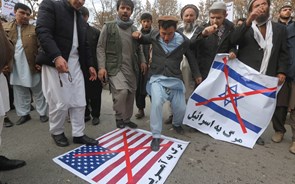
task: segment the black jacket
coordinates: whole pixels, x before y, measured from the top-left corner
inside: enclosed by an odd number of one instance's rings
[[[234,46],[230,44],[230,35],[231,33],[234,29],[234,24],[228,20],[226,18],[223,25],[225,26],[225,30],[221,38],[221,40],[219,40],[217,33],[215,33],[209,36],[205,37],[203,37],[201,33],[204,28],[210,26],[210,23],[208,23],[204,24],[202,30],[198,32],[200,33],[191,38],[191,45],[192,49],[196,52],[196,58],[199,64],[200,71],[202,75],[203,80],[207,77],[211,66],[216,54],[219,53],[229,53],[234,47]]]
[[[160,35],[159,30],[153,29],[150,34],[144,35],[143,34],[139,41],[142,44],[152,44],[152,61],[150,67],[148,77],[149,75],[149,79],[152,75],[163,75],[169,77],[173,77],[178,78],[182,80],[182,74],[180,68],[180,64],[183,59],[184,54],[187,58],[194,78],[201,77],[197,62],[194,56],[189,47],[190,43],[187,37],[186,37],[182,34],[183,33],[177,32],[182,35],[184,39],[184,42],[174,50],[170,53],[166,54],[165,52],[159,43],[158,39]]]
[[[67,0],[58,0],[54,1],[50,0],[43,0],[39,7],[36,31],[42,50],[39,51],[36,62],[44,65],[54,66],[53,60],[58,56],[62,56],[67,61],[72,47],[73,39],[74,15],[74,11],[76,12],[77,22],[77,27],[79,47],[78,46],[79,56],[79,60],[81,67],[83,71],[88,71],[88,68],[93,65],[90,52],[86,40],[86,35],[87,23],[84,21],[80,12],[71,7]]]
[[[235,29],[231,36],[231,42],[234,44],[239,45],[239,49],[238,51],[237,58],[242,62],[256,70],[259,72],[264,53],[263,49],[261,49],[257,42],[254,38],[254,32],[251,26],[246,26],[246,23],[244,23]],[[273,34],[273,47],[271,53],[267,70],[265,74],[271,76],[275,76],[279,73],[283,73],[286,74],[289,60],[287,45],[287,34],[285,26],[274,22],[272,22]]]

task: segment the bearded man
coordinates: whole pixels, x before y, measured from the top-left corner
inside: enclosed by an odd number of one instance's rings
[[[249,14],[247,20],[233,31],[231,39],[232,43],[240,46],[236,57],[242,62],[263,74],[271,76],[275,76],[279,78],[278,86],[284,83],[286,76],[286,72],[289,59],[287,47],[287,34],[285,26],[271,21],[270,14],[270,0],[251,0],[248,4],[248,8]],[[284,85],[280,91],[278,96],[276,109],[273,118],[272,116],[272,121],[285,111],[288,106],[288,99],[282,95],[280,93],[284,93]],[[255,142],[260,145],[264,145],[264,141],[260,138]],[[274,122],[275,129],[282,126],[277,126]]]

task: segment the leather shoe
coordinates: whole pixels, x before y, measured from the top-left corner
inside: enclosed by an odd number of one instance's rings
[[[151,150],[154,151],[159,151],[160,147],[160,138],[153,138],[151,144]]]
[[[130,121],[126,122],[124,122],[125,126],[127,126],[131,128],[137,128],[137,124],[134,123]]]
[[[0,156],[0,170],[2,171],[6,170],[10,170],[22,167],[22,166],[26,165],[26,162],[22,160],[17,160],[9,159],[3,156]]]
[[[81,144],[92,145],[97,145],[99,144],[98,140],[96,140],[85,135],[84,135],[80,137],[73,137],[73,142],[77,144]]]
[[[91,120],[91,116],[89,115],[84,117],[84,122],[87,122]]]
[[[144,110],[143,109],[139,109],[137,114],[134,116],[138,119],[140,119],[144,117],[145,115]]]
[[[94,125],[98,125],[100,123],[100,119],[97,117],[93,117],[92,124]]]
[[[25,123],[30,120],[31,120],[31,116],[28,114],[29,115],[21,116],[21,117],[16,123],[16,125],[20,125]]]
[[[123,120],[116,120],[116,124],[117,128],[120,128],[121,129],[125,127],[125,124]]]
[[[174,115],[170,115],[168,118],[168,120],[167,118],[164,122],[164,124],[172,124],[173,116]]]
[[[274,132],[276,133],[272,136],[271,140],[276,143],[280,143],[283,139],[284,135],[284,133],[280,132]]]
[[[172,125],[174,130],[179,134],[183,135],[184,133],[184,128],[183,130],[182,126],[176,126]]]
[[[5,117],[4,120],[4,127],[12,127],[14,125],[8,117]]]
[[[69,145],[69,144],[68,140],[64,134],[63,132],[62,134],[56,135],[51,134],[53,135],[51,135],[57,146],[64,147]]]
[[[264,140],[260,137],[259,137],[256,142],[256,144],[260,145],[264,145],[265,144]]]
[[[40,116],[40,121],[44,123],[45,122],[47,122],[49,118],[47,117],[49,116],[44,115],[42,116]]]

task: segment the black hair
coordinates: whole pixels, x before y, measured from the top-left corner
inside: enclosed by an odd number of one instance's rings
[[[147,19],[152,20],[152,15],[149,13],[143,13],[140,18],[140,20],[142,20]]]
[[[83,17],[88,16],[89,18],[89,10],[84,6],[82,6],[79,11],[80,11]]]
[[[171,27],[174,27],[176,30],[177,26],[177,22],[172,20],[165,21],[161,20],[159,21],[158,22],[159,26],[159,30],[162,26],[163,29],[167,29]]]
[[[14,11],[17,11],[18,9],[22,9],[26,11],[27,10],[29,10],[31,15],[32,11],[27,5],[20,3],[16,3],[14,7]]]
[[[131,12],[133,12],[134,6],[134,5],[133,1],[129,0],[118,0],[117,3],[117,11],[118,11],[121,4],[123,5],[127,5],[127,6],[131,7]]]

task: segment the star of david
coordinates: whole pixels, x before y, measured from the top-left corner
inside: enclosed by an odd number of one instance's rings
[[[234,94],[238,94],[237,89],[237,84],[232,86],[231,85],[230,89],[233,95]],[[229,95],[228,94],[228,85],[225,85],[225,92],[217,96],[222,97]],[[231,103],[231,100],[227,98],[225,98],[224,101],[224,107]],[[237,101],[242,98],[244,97],[242,96],[238,97],[234,97],[234,100],[237,107],[238,105]]]

